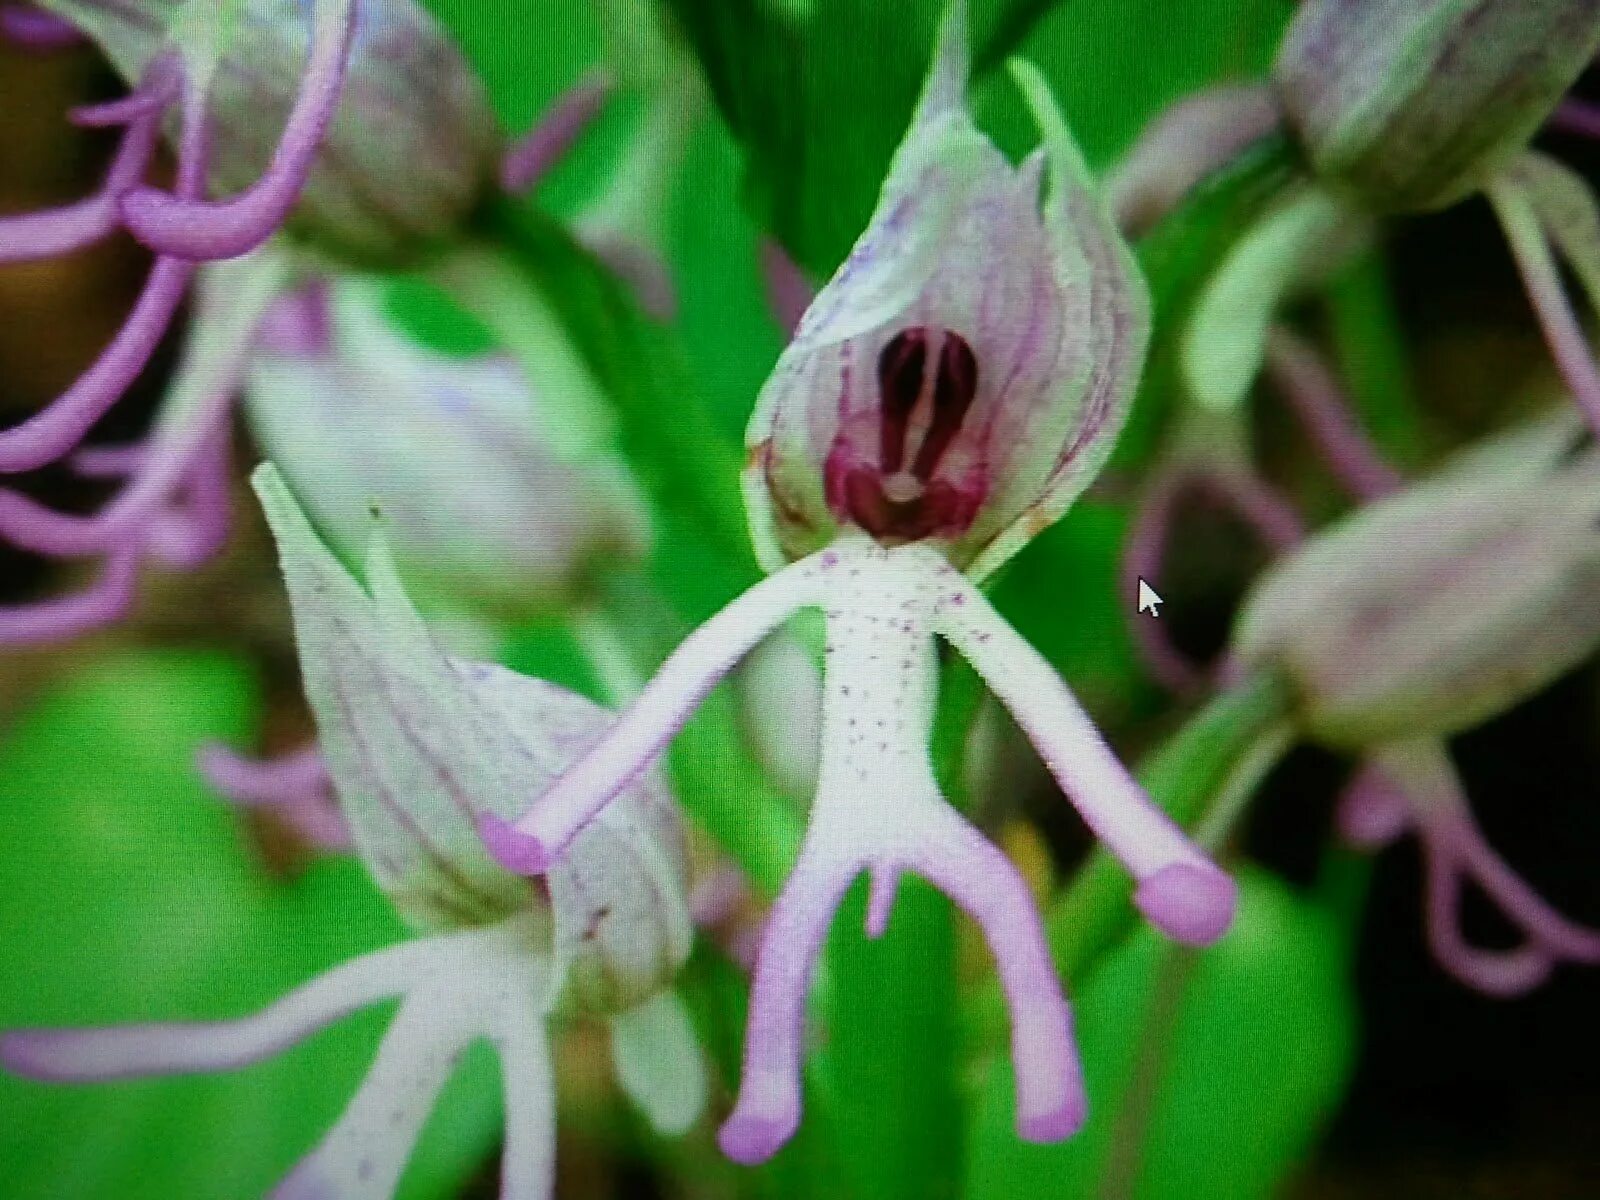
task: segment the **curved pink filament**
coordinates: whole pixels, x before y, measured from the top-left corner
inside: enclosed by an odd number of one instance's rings
[[[500,175],[501,186],[506,192],[520,193],[532,187],[569,152],[572,146],[603,110],[615,88],[615,81],[610,72],[601,69],[589,72],[563,92],[532,128],[507,151],[502,160]]]
[[[110,105],[75,111],[73,120],[81,125],[122,124],[128,125],[97,192],[86,199],[55,208],[0,219],[0,264],[35,260],[52,257],[85,247],[116,231],[120,223],[117,205],[124,194],[138,183],[153,156],[159,136],[161,113],[172,100],[176,81],[174,70],[167,60],[157,60],[131,95]],[[102,120],[109,113],[112,119]]]
[[[260,245],[285,223],[310,174],[318,150],[337,109],[354,32],[355,0],[320,0],[314,14],[309,57],[301,86],[269,165],[260,179],[244,192],[226,201],[206,202],[197,195],[171,194],[146,186],[126,194],[120,206],[125,224],[140,241],[159,253],[197,262],[241,256]]]
[[[1338,381],[1329,366],[1308,342],[1286,329],[1276,328],[1269,337],[1266,366],[1273,382],[1290,403],[1307,432],[1321,450],[1330,468],[1355,498],[1367,501],[1393,492],[1402,485],[1402,477],[1384,459],[1355,420]]]
[[[69,639],[116,622],[124,618],[132,606],[139,559],[138,547],[130,546],[111,555],[98,579],[81,591],[39,603],[0,607],[0,644],[13,646],[50,643]]]

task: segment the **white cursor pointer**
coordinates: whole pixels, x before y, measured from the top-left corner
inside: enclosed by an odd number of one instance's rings
[[[1138,581],[1137,612],[1146,613],[1153,617],[1159,617],[1159,606],[1165,602],[1154,589],[1144,578],[1140,577]]]

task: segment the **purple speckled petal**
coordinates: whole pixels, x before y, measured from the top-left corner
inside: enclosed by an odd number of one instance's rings
[[[1330,366],[1308,341],[1281,325],[1270,332],[1266,360],[1267,373],[1280,393],[1287,399],[1327,463],[1355,499],[1370,500],[1397,490],[1403,482],[1399,473],[1387,463],[1356,421]]]
[[[603,110],[615,89],[615,80],[609,71],[598,69],[588,73],[568,88],[538,120],[532,129],[509,148],[502,161],[500,177],[502,187],[506,192],[519,193],[531,188],[568,153],[572,146]]]
[[[1135,902],[1150,920],[1170,936],[1186,944],[1201,945],[1217,940],[1231,924],[1238,890],[1231,879],[1213,864],[1151,800],[1106,744],[1093,723],[1048,662],[997,613],[979,590],[950,570],[938,616],[938,629],[976,668],[1036,746],[1048,768],[1099,839],[1126,864],[1138,881]]]
[[[0,37],[21,48],[37,51],[50,51],[76,46],[85,41],[84,36],[71,22],[26,3],[0,4]]]
[[[64,641],[117,622],[125,617],[132,605],[139,562],[138,547],[131,546],[110,555],[98,578],[84,590],[54,599],[35,603],[0,607],[0,645],[29,645]]]
[[[65,456],[110,409],[145,368],[183,298],[193,272],[193,265],[165,258],[158,260],[128,319],[98,359],[65,393],[32,417],[0,434],[0,472],[13,473],[36,469]]]
[[[121,207],[124,222],[134,235],[156,252],[192,261],[238,257],[258,247],[284,224],[310,174],[317,153],[339,101],[355,25],[355,0],[317,0],[313,13],[310,54],[301,86],[272,159],[261,179],[243,193],[226,201],[208,202],[181,193],[170,194],[146,186],[124,196]]]
[[[219,795],[241,808],[267,808],[297,831],[311,845],[333,851],[346,851],[353,845],[318,746],[314,742],[278,758],[263,760],[248,758],[219,743],[202,746],[196,757],[197,768]]]
[[[546,871],[574,835],[645,770],[687,720],[713,686],[758,641],[799,608],[816,601],[816,561],[807,558],[758,583],[687,637],[662,665],[657,674],[601,740],[567,770],[514,824],[492,816],[481,821],[480,830],[490,853],[508,869],[527,874]]]
[[[83,1029],[38,1029],[12,1032],[0,1037],[0,1065],[18,1075],[53,1082],[93,1081],[230,1070],[269,1058],[346,1015],[402,993],[436,965],[437,949],[428,941],[402,943],[343,963],[252,1016],[230,1021],[158,1023]]]

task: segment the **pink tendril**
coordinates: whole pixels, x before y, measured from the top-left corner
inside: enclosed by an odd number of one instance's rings
[[[587,74],[565,91],[531,129],[507,151],[502,161],[500,179],[503,190],[512,193],[525,192],[539,182],[566,154],[604,109],[615,89],[615,80],[607,70],[596,70]]]
[[[172,194],[150,187],[140,187],[123,196],[120,207],[125,226],[143,243],[161,254],[191,261],[236,258],[260,246],[285,223],[311,172],[318,149],[338,107],[354,32],[355,0],[320,0],[314,11],[309,60],[279,142],[261,179],[239,195],[225,201],[207,202],[198,194]]]
[[[196,765],[209,784],[227,801],[240,808],[266,810],[281,818],[312,846],[337,853],[351,849],[352,840],[319,749],[314,742],[276,758],[255,760],[215,742],[202,747],[196,755]]]

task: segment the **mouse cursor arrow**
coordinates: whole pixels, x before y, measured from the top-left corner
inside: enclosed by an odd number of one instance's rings
[[[1165,601],[1144,578],[1140,577],[1138,581],[1137,609],[1138,613],[1147,613],[1153,617],[1159,617],[1159,606]]]

